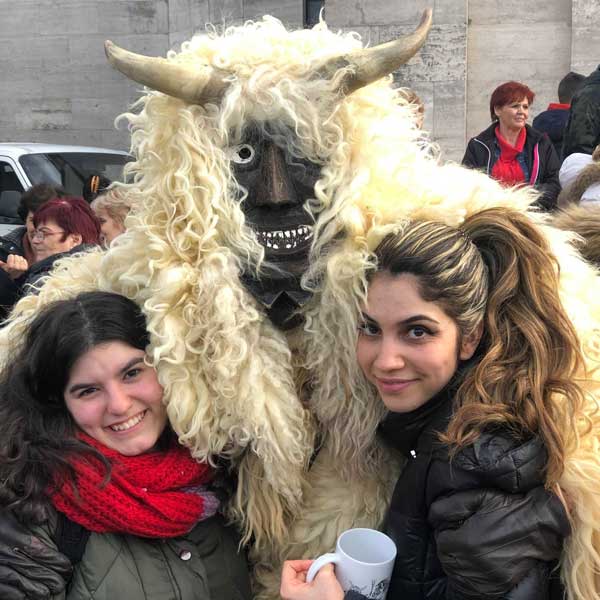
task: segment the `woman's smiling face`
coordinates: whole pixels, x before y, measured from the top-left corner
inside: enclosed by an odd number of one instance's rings
[[[64,393],[66,407],[80,429],[106,446],[126,456],[138,455],[153,449],[167,424],[166,408],[163,403],[163,390],[159,383],[155,370],[144,363],[145,352],[120,341],[112,341],[95,346],[80,357],[72,367]]]
[[[474,354],[480,335],[473,335],[462,338],[457,325],[437,303],[424,300],[420,293],[418,277],[410,274],[393,275],[388,272],[379,272],[373,278],[369,286],[367,303],[363,311],[363,322],[360,327],[357,345],[357,360],[367,379],[376,386],[383,402],[391,412],[409,412],[423,405],[446,386],[456,371],[459,361],[468,359]]]
[[[529,113],[529,102],[526,97],[521,100],[514,101],[502,106],[493,108],[496,116],[497,116],[501,125],[506,129],[519,130],[523,128],[527,121]]]

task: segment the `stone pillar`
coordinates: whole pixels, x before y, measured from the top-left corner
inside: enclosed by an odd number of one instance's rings
[[[169,6],[170,32],[170,47],[174,49],[183,41],[187,40],[195,33],[204,31],[206,23],[210,23],[218,27],[240,24],[247,20],[254,20],[268,14],[280,19],[287,26],[293,28],[302,27],[303,15],[303,5],[302,0],[168,0]]]
[[[108,65],[104,55],[103,42],[108,38],[134,51],[152,54],[164,54],[168,46],[168,13],[167,0],[141,0],[134,2],[115,0],[56,0],[52,2],[40,2],[36,0],[22,0],[4,11],[0,24],[0,79],[4,82],[0,91],[0,141],[36,141],[106,146],[127,150],[129,143],[129,134],[126,130],[116,131],[114,125],[115,116],[126,110],[131,102],[139,96],[139,85],[128,82]]]
[[[572,0],[572,33],[571,56],[571,70],[587,75],[591,73],[600,64],[600,2],[596,0]]]
[[[517,80],[529,86],[537,94],[530,114],[530,122],[536,114],[546,109],[549,102],[557,100],[557,89],[560,79],[570,70],[571,56],[571,2],[566,0],[532,0],[526,4],[518,0],[503,0],[499,3],[486,0],[469,0],[468,15],[467,124],[467,139],[477,134],[490,124],[489,101],[492,91],[500,84],[510,80]],[[596,0],[578,0],[584,2],[596,2]]]
[[[333,29],[338,27],[359,32],[365,40],[373,44],[387,41],[412,31],[419,21],[422,11],[427,7],[434,6],[433,26],[426,44],[416,56],[393,75],[398,86],[411,87],[425,103],[425,129],[440,146],[446,159],[459,159],[464,149],[466,78],[466,55],[467,41],[466,22],[467,0],[421,0],[408,3],[403,0],[327,0],[325,7],[327,24]]]

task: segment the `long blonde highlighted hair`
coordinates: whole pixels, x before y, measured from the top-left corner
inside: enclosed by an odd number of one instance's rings
[[[539,434],[548,452],[546,479],[548,487],[554,486],[562,475],[566,456],[576,445],[576,421],[582,414],[584,394],[577,381],[585,372],[578,339],[559,298],[558,267],[545,238],[525,215],[509,209],[487,209],[468,217],[459,229],[434,221],[412,221],[397,233],[388,235],[375,250],[376,269],[394,274],[409,273],[418,277],[420,293],[425,300],[438,303],[457,324],[462,337],[472,334],[481,323],[483,333],[473,363],[464,374],[454,400],[455,412],[442,439],[456,450],[473,442],[484,429],[500,425],[508,428],[521,438]]]

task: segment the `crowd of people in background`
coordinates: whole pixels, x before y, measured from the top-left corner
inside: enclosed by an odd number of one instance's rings
[[[59,186],[48,184],[37,184],[22,194],[17,212],[25,225],[15,228],[2,238],[4,253],[0,260],[0,319],[5,319],[14,305],[20,298],[37,290],[43,283],[43,278],[50,273],[57,261],[71,255],[108,246],[119,235],[125,231],[124,221],[130,207],[125,194],[111,186],[111,182],[103,176],[93,175],[86,180],[81,197],[70,196]]]
[[[530,185],[541,193],[537,202],[541,209],[552,213],[552,222],[558,228],[577,233],[576,245],[585,259],[600,268],[600,66],[587,77],[571,71],[558,84],[558,103],[553,102],[533,119],[532,126],[527,124],[530,107],[536,94],[525,85],[514,81],[503,83],[493,91],[490,100],[491,125],[469,141],[462,162],[465,166],[482,170],[505,186]]]
[[[528,125],[529,109],[535,97],[535,93],[522,83],[511,81],[497,87],[492,94],[490,101],[490,112],[492,124],[478,135],[470,140],[462,162],[466,166],[483,170],[490,176],[508,186],[528,184],[542,192],[538,204],[549,211],[555,207],[560,188],[558,173],[560,166],[559,159],[549,137]]]
[[[543,210],[554,211],[557,207],[565,208],[577,203],[600,200],[600,178],[596,174],[600,149],[593,155],[600,142],[600,66],[589,77],[570,71],[560,82],[558,88],[558,103],[551,102],[547,109],[536,116],[531,126],[527,122],[535,94],[526,84],[513,81],[503,83],[494,90],[490,99],[491,125],[469,141],[462,162],[465,166],[480,169],[506,186],[531,185],[541,193],[537,203]]]

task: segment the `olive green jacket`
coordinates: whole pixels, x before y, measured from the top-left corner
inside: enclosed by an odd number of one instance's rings
[[[66,591],[54,596],[52,600],[246,600],[252,598],[245,556],[238,552],[238,540],[233,530],[225,526],[222,517],[213,517],[199,523],[191,532],[179,538],[163,539],[150,539],[126,535],[90,533],[80,564],[75,565],[73,576]],[[33,533],[50,545],[56,547],[53,533],[56,529],[54,520],[44,527],[36,528]]]

